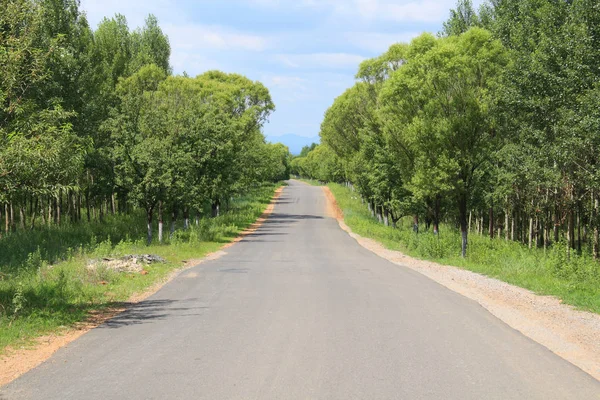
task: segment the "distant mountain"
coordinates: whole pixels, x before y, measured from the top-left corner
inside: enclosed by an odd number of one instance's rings
[[[310,145],[313,143],[320,143],[320,136],[310,137],[306,137],[290,134],[279,136],[267,136],[267,141],[274,143],[282,143],[288,147],[293,155],[297,155],[301,153],[302,147]]]

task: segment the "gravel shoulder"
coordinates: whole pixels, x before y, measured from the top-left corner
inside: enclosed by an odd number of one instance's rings
[[[400,252],[387,249],[379,242],[356,234],[344,223],[342,212],[328,187],[323,187],[328,203],[328,213],[338,220],[340,227],[365,248],[393,263],[407,267],[464,296],[475,301],[505,323],[581,369],[600,381],[600,315],[578,310],[551,296],[541,296],[522,288],[466,270],[409,257]]]

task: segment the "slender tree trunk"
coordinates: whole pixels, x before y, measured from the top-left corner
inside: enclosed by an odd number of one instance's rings
[[[105,202],[102,198],[99,202],[98,213],[99,217],[99,221],[102,222],[104,221],[104,216]]]
[[[16,231],[15,215],[14,210],[14,206],[12,200],[10,203],[10,228],[12,232]]]
[[[415,214],[413,218],[413,231],[418,234],[419,232],[419,218],[418,214]]]
[[[80,222],[81,222],[82,218],[81,214],[82,202],[82,198],[80,194],[78,194],[76,199],[77,205],[76,203],[77,221]]]
[[[59,192],[55,201],[56,203],[56,224],[59,225],[61,224],[61,207],[62,199],[61,192],[59,189]]]
[[[384,223],[386,227],[388,227],[390,226],[389,219],[389,213],[388,209],[384,207],[383,209],[384,217]]]
[[[381,207],[376,205],[375,207],[377,216],[377,218],[380,224],[383,222],[383,218],[381,212]]]
[[[574,204],[574,191],[572,186],[570,189],[570,199],[568,219],[568,227],[569,233],[568,244],[571,249],[575,249],[575,211],[573,206]]]
[[[189,211],[188,207],[184,207],[184,228],[185,230],[189,229],[189,224],[190,226],[189,219]]]
[[[174,234],[176,222],[178,215],[178,211],[176,207],[174,205],[171,216],[170,231],[171,236]]]
[[[434,235],[438,235],[439,233],[440,212],[440,206],[441,200],[440,196],[436,196],[435,200],[434,200],[433,231]]]
[[[494,213],[493,202],[492,205],[489,209],[489,235],[490,239],[493,239],[494,237]]]
[[[534,234],[534,220],[533,215],[530,215],[529,221],[529,225],[528,246],[530,250],[532,247],[533,238]]]
[[[555,205],[554,214],[554,225],[553,229],[554,237],[554,243],[558,243],[559,241],[559,227],[560,223],[559,216],[559,206],[558,191],[559,190],[555,189],[554,198]]]
[[[25,225],[26,223],[25,218],[26,218],[25,214],[25,210],[23,205],[20,205],[19,208],[19,225],[21,230],[25,230]]]
[[[151,207],[146,209],[147,217],[147,243],[149,247],[152,243],[152,232],[153,212],[153,207],[152,209]]]
[[[37,214],[38,204],[38,198],[36,197],[34,205],[33,205],[31,213],[30,230],[33,230],[35,227],[35,222]]]
[[[86,203],[86,209],[87,219],[88,223],[91,222],[91,207],[90,202],[89,187],[86,191],[85,199]]]
[[[581,207],[579,203],[578,205],[577,216],[576,220],[577,226],[577,250],[578,254],[581,254],[582,248],[581,241],[582,243],[581,237],[582,239],[581,230]]]
[[[470,210],[469,213],[468,226],[468,230],[469,234],[471,233],[472,219],[472,210]]]
[[[515,227],[516,219],[516,215],[514,211],[513,212],[513,216],[511,223],[511,234],[510,232],[511,237],[511,241],[515,241],[515,231],[516,225]]]
[[[10,225],[9,208],[9,204],[7,203],[6,202],[4,206],[5,228],[5,233],[8,234],[10,230]]]
[[[158,211],[158,237],[159,243],[163,244],[163,205],[162,201],[159,202]]]
[[[458,202],[459,214],[459,221],[461,232],[461,237],[462,241],[461,246],[461,253],[463,258],[465,258],[467,254],[468,242],[468,231],[467,210],[468,206],[466,193],[464,193],[459,196]]]
[[[212,216],[214,218],[219,216],[219,211],[220,213],[219,206],[219,201],[217,200],[218,201],[214,201],[211,206]]]
[[[505,241],[508,241],[509,239],[509,222],[510,212],[508,200],[508,195],[506,198],[505,221],[504,227],[505,231]]]
[[[599,204],[597,196],[595,190],[592,190],[592,206],[591,225],[593,229],[593,235],[592,252],[594,260],[598,260],[599,256],[600,238],[598,223],[598,210]]]
[[[115,196],[114,192],[112,193],[111,194],[111,214],[114,215],[115,215],[116,211],[116,203]]]

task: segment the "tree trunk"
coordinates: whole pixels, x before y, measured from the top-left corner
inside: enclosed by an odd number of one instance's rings
[[[571,249],[575,249],[575,213],[573,205],[574,196],[574,192],[571,186],[570,193],[570,200],[568,216],[568,244]]]
[[[159,202],[158,211],[158,239],[160,244],[164,243],[163,242],[163,229],[164,225],[163,220],[163,205],[162,201]]]
[[[184,210],[184,228],[185,230],[189,229],[189,211],[188,207],[185,207]]]
[[[515,241],[515,232],[516,216],[514,213],[513,216],[511,223],[511,234],[510,232],[511,237],[511,241]]]
[[[174,234],[175,230],[176,221],[178,217],[178,210],[176,206],[174,206],[172,210],[171,216],[170,229],[170,234],[171,236]]]
[[[214,218],[219,216],[219,211],[220,213],[219,207],[220,209],[219,202],[218,200],[211,204],[211,209],[212,217]]]
[[[90,202],[89,189],[87,190],[86,191],[85,199],[86,203],[86,209],[87,219],[88,223],[91,222],[91,209]]]
[[[56,213],[57,217],[57,225],[59,225],[61,224],[61,220],[62,202],[62,191],[63,190],[59,189],[57,200],[56,205],[57,203],[57,209]]]
[[[389,221],[389,212],[387,208],[383,208],[384,218],[384,223],[386,227],[388,227],[390,226]]]
[[[6,202],[4,206],[5,228],[5,233],[8,234],[10,230],[10,225],[9,208],[9,204],[7,203]]]
[[[381,212],[381,207],[376,205],[375,207],[377,216],[377,218],[380,224],[383,222],[383,218]]]
[[[580,204],[578,204],[578,208],[576,221],[577,225],[577,250],[578,254],[581,254],[582,249],[581,242],[581,213]]]
[[[152,232],[153,212],[153,208],[148,208],[146,209],[147,217],[147,243],[149,247],[152,243]]]
[[[461,232],[461,237],[462,241],[461,246],[461,253],[463,258],[465,258],[467,254],[468,240],[468,229],[467,210],[468,206],[467,201],[467,197],[465,193],[464,193],[459,196],[458,202],[459,214],[459,221]]]
[[[36,197],[34,204],[32,207],[31,216],[30,226],[30,230],[33,230],[35,227],[35,222],[37,214],[38,204],[39,199]]]
[[[490,239],[493,239],[494,237],[494,211],[493,204],[489,209],[489,235]]]
[[[554,200],[555,204],[554,215],[554,225],[553,229],[554,237],[554,243],[558,243],[559,239],[559,227],[560,223],[559,216],[559,206],[558,191],[559,190],[555,189],[555,196]]]
[[[434,203],[433,224],[433,231],[434,235],[438,235],[439,233],[440,212],[440,204],[441,200],[440,196],[436,196]]]
[[[419,219],[418,214],[415,214],[413,218],[413,231],[418,234],[419,232]]]
[[[114,215],[115,215],[116,211],[116,203],[115,196],[114,192],[112,193],[111,194],[111,214]]]
[[[529,226],[528,245],[529,249],[532,249],[532,245],[534,232],[534,220],[533,215],[530,215],[529,222]]]
[[[508,241],[509,239],[509,214],[510,212],[508,202],[508,198],[507,196],[506,203],[507,205],[505,211],[505,221],[504,225],[505,235],[505,241]]]
[[[22,205],[20,206],[19,207],[19,225],[21,229],[21,230],[25,230],[25,222],[26,224],[25,217],[25,210],[23,205]]]
[[[468,227],[468,231],[469,233],[471,232],[472,220],[472,211],[473,210],[469,211]]]
[[[598,211],[599,203],[595,191],[592,191],[592,211],[591,222],[593,229],[593,238],[592,251],[594,259],[598,261],[599,255],[600,237],[598,223]]]

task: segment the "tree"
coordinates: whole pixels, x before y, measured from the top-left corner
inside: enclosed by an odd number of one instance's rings
[[[118,185],[131,188],[130,197],[146,211],[148,232],[147,240],[150,245],[152,239],[152,226],[154,211],[159,201],[165,198],[166,193],[172,183],[173,161],[171,157],[172,138],[160,135],[153,123],[155,119],[145,117],[149,113],[154,111],[152,99],[155,95],[159,85],[166,77],[164,71],[155,65],[149,65],[142,68],[130,77],[121,81],[117,87],[117,93],[120,103],[113,113],[113,117],[109,120],[107,125],[110,129],[114,146],[114,160]]]
[[[403,67],[393,74],[382,90],[381,101],[383,105],[381,112],[391,142],[398,143],[400,149],[407,148],[414,154],[414,174],[409,184],[416,196],[422,198],[433,198],[450,195],[456,202],[462,237],[462,255],[466,256],[468,238],[468,210],[477,181],[478,172],[490,159],[497,142],[493,121],[489,112],[489,91],[507,61],[505,50],[499,42],[493,40],[490,33],[478,28],[473,28],[461,36],[438,39],[426,35],[414,40],[409,53],[414,53]]]

